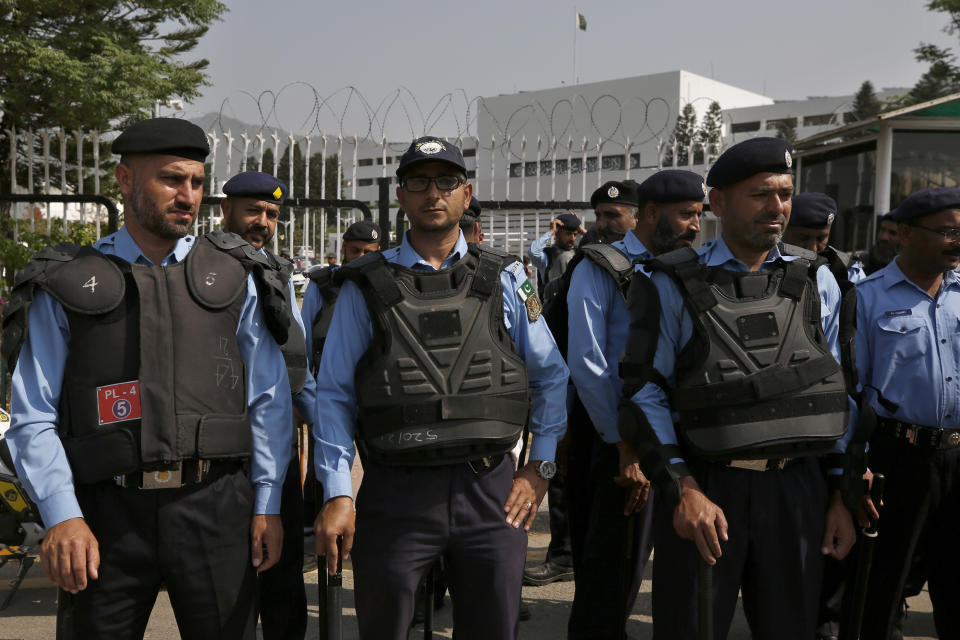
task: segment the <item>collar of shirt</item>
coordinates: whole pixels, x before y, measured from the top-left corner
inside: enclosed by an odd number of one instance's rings
[[[652,253],[645,246],[632,230],[626,233],[623,240],[612,243],[612,245],[622,250],[632,259],[649,259],[654,257]]]
[[[144,255],[124,225],[115,233],[105,237],[92,245],[103,253],[115,255],[129,262],[148,266],[154,264]],[[178,239],[173,249],[161,262],[161,266],[165,266],[179,262],[186,258],[194,243],[194,238],[191,234]]]
[[[918,286],[907,278],[899,267],[899,256],[898,256],[880,271],[876,273],[877,278],[882,278],[884,288],[889,289],[902,281],[920,290]],[[960,280],[956,271],[950,270],[944,272],[941,290],[960,288]]]
[[[719,266],[727,268],[733,271],[749,271],[748,267],[739,259],[734,256],[721,235],[698,250],[700,257],[700,262],[708,266]],[[772,263],[779,259],[790,261],[797,259],[797,256],[781,256],[778,245],[774,245],[764,260],[764,264]]]
[[[418,254],[409,242],[409,231],[404,234],[400,247],[393,255],[385,254],[385,258],[389,261],[409,268],[435,270],[433,266]],[[461,230],[457,242],[452,251],[442,264],[440,268],[449,268],[458,262],[468,252],[468,245]]]

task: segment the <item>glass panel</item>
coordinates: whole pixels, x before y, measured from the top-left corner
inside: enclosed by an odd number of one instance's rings
[[[905,198],[912,193],[929,188],[960,186],[960,131],[894,131],[891,183],[891,208],[895,207]]]
[[[866,143],[803,157],[800,183],[802,192],[818,192],[825,193],[835,199],[838,205],[838,216],[831,229],[830,245],[845,251],[866,249],[872,242],[873,203],[876,166],[876,146],[874,140]]]

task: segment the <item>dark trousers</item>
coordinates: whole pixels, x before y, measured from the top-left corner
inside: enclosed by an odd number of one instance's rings
[[[728,542],[721,542],[723,555],[713,569],[713,612],[715,637],[720,640],[727,637],[741,588],[744,609],[753,637],[758,640],[809,640],[814,637],[822,576],[822,559],[820,548],[827,505],[827,491],[818,461],[812,458],[798,461],[784,469],[761,472],[726,467],[718,464],[693,463],[694,476],[708,497],[722,508],[728,523]],[[653,606],[654,638],[658,640],[693,640],[697,639],[697,571],[701,558],[693,542],[680,538],[673,529],[672,508],[658,502],[654,522],[655,556],[653,574]]]
[[[562,474],[557,474],[550,482],[548,490],[549,514],[549,522],[551,537],[546,556],[546,560],[555,564],[570,567],[573,563],[570,534],[568,523],[567,511],[566,480]]]
[[[624,637],[626,620],[633,608],[653,544],[653,496],[641,513],[628,517],[622,515],[628,491],[612,481],[619,473],[619,456],[615,445],[604,443],[590,424],[592,436],[587,456],[584,449],[578,449],[579,459],[589,462],[580,490],[568,492],[576,588],[568,625],[569,640],[594,639],[618,639]],[[580,473],[575,459],[569,468],[573,473],[567,478],[571,483]]]
[[[917,549],[921,549],[938,637],[944,639],[960,639],[960,619],[955,610],[960,592],[960,548],[957,544],[957,534],[960,523],[960,449],[927,452],[884,435],[877,435],[870,441],[870,469],[886,474],[886,486],[866,605],[862,638],[869,639],[889,637]]]
[[[256,575],[251,563],[250,526],[253,509],[253,489],[238,464],[222,472],[215,469],[204,482],[177,489],[138,490],[105,483],[77,486],[76,493],[86,521],[98,541],[101,561],[98,579],[76,595],[59,591],[57,637],[61,640],[122,640],[142,638],[160,588],[165,584],[182,638],[189,640],[254,640],[256,621]]]
[[[425,467],[391,467],[367,461],[357,499],[357,520],[353,562],[357,616],[361,640],[406,640],[414,609],[415,594],[420,579],[437,558],[442,557],[453,604],[455,637],[461,640],[511,640],[517,637],[522,574],[527,541],[525,530],[506,525],[503,506],[511,490],[514,471],[512,458],[507,454],[498,465],[476,474],[465,464]]]
[[[284,531],[282,553],[277,565],[258,575],[258,585],[261,626],[264,640],[303,640],[306,633],[307,620],[306,597],[303,575],[304,533],[304,516],[303,495],[300,482],[300,467],[298,458],[294,456],[290,461],[282,490],[281,517]]]

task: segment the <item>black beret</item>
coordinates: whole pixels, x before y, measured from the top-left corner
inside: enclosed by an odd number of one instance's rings
[[[560,223],[563,228],[570,231],[574,231],[579,229],[582,223],[579,217],[572,213],[565,213],[557,216],[556,218]]]
[[[350,225],[342,237],[342,241],[361,241],[367,243],[380,242],[380,229],[375,223],[365,220],[361,220]]]
[[[177,156],[196,161],[203,162],[209,153],[209,146],[206,135],[200,127],[186,120],[175,118],[153,118],[136,122],[120,134],[113,142],[111,148],[113,153],[118,155],[139,154],[163,154]]]
[[[707,176],[706,184],[711,187],[723,187],[740,182],[756,174],[766,172],[788,174],[792,172],[792,147],[787,140],[770,137],[755,137],[733,145],[722,153],[711,168]]]
[[[254,171],[246,171],[235,175],[224,184],[222,190],[226,196],[252,198],[277,204],[282,204],[288,192],[286,184],[273,176],[262,172]]]
[[[949,209],[960,209],[960,188],[933,188],[917,192],[907,197],[896,209],[891,212],[891,219],[899,222],[903,222]]]
[[[621,204],[635,207],[639,206],[637,194],[637,183],[632,180],[626,180],[624,181],[608,181],[595,190],[591,196],[590,203],[593,208],[598,204],[603,203]]]
[[[478,199],[474,196],[471,201],[468,207],[464,212],[464,218],[473,221],[479,220],[481,213],[481,206]]]
[[[811,192],[793,195],[791,213],[788,223],[788,227],[802,227],[816,229],[823,229],[829,227],[833,222],[838,212],[837,204],[834,199],[822,193]]]
[[[414,140],[401,158],[400,163],[396,171],[397,176],[400,177],[413,166],[424,162],[435,161],[446,162],[455,166],[466,174],[466,166],[460,149],[456,146],[439,138],[431,136],[425,136]]]
[[[644,202],[667,203],[689,201],[702,202],[707,192],[702,176],[691,171],[675,169],[664,169],[653,174],[638,186],[638,192],[639,200]]]

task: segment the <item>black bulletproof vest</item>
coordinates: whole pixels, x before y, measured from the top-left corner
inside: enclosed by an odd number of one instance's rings
[[[437,271],[412,270],[386,261],[380,253],[371,253],[344,266],[337,275],[357,282],[364,294],[375,330],[372,343],[357,365],[355,377],[359,405],[358,434],[373,459],[389,464],[408,465],[450,464],[508,452],[522,434],[529,410],[529,394],[525,366],[504,324],[500,271],[512,260],[501,252],[470,245],[469,253],[453,267]]]
[[[830,352],[820,324],[820,300],[815,281],[810,278],[811,262],[802,258],[791,262],[779,261],[771,268],[745,274],[698,264],[695,251],[683,248],[655,259],[651,265],[673,275],[694,321],[695,335],[678,356],[673,406],[679,414],[678,435],[686,446],[697,455],[717,459],[758,458],[809,455],[829,450],[847,429],[848,403],[842,370]]]
[[[545,248],[544,252],[548,259],[548,265],[544,280],[545,284],[553,280],[561,277],[566,270],[569,263],[576,254],[576,248],[566,250],[562,250],[555,246]]]
[[[315,377],[318,371],[324,344],[332,319],[337,298],[341,287],[334,280],[335,269],[326,266],[320,269],[315,269],[309,272],[309,277],[312,283],[317,287],[323,302],[320,310],[312,320],[312,364],[312,372]]]
[[[292,314],[296,312],[296,299],[290,299],[289,281],[294,265],[288,260],[265,251],[280,280],[282,287],[274,293],[281,297],[284,311],[288,316],[289,329],[286,340],[278,344],[284,358],[292,394],[296,394],[303,390],[306,379],[307,367],[305,338]],[[264,298],[265,285],[259,285],[257,294]]]
[[[60,302],[69,321],[70,347],[66,363],[59,408],[59,431],[77,484],[105,480],[121,474],[170,468],[183,459],[244,459],[250,456],[252,443],[247,411],[245,366],[235,339],[249,270],[256,271],[259,289],[278,289],[270,263],[236,235],[216,232],[198,239],[185,260],[166,267],[131,264],[90,247],[67,245],[47,248],[17,275],[13,307],[4,311],[4,327],[5,355],[13,362],[25,337],[27,313],[36,288],[44,289]],[[279,306],[277,300],[263,299],[264,318],[279,343],[287,319],[269,310]]]

